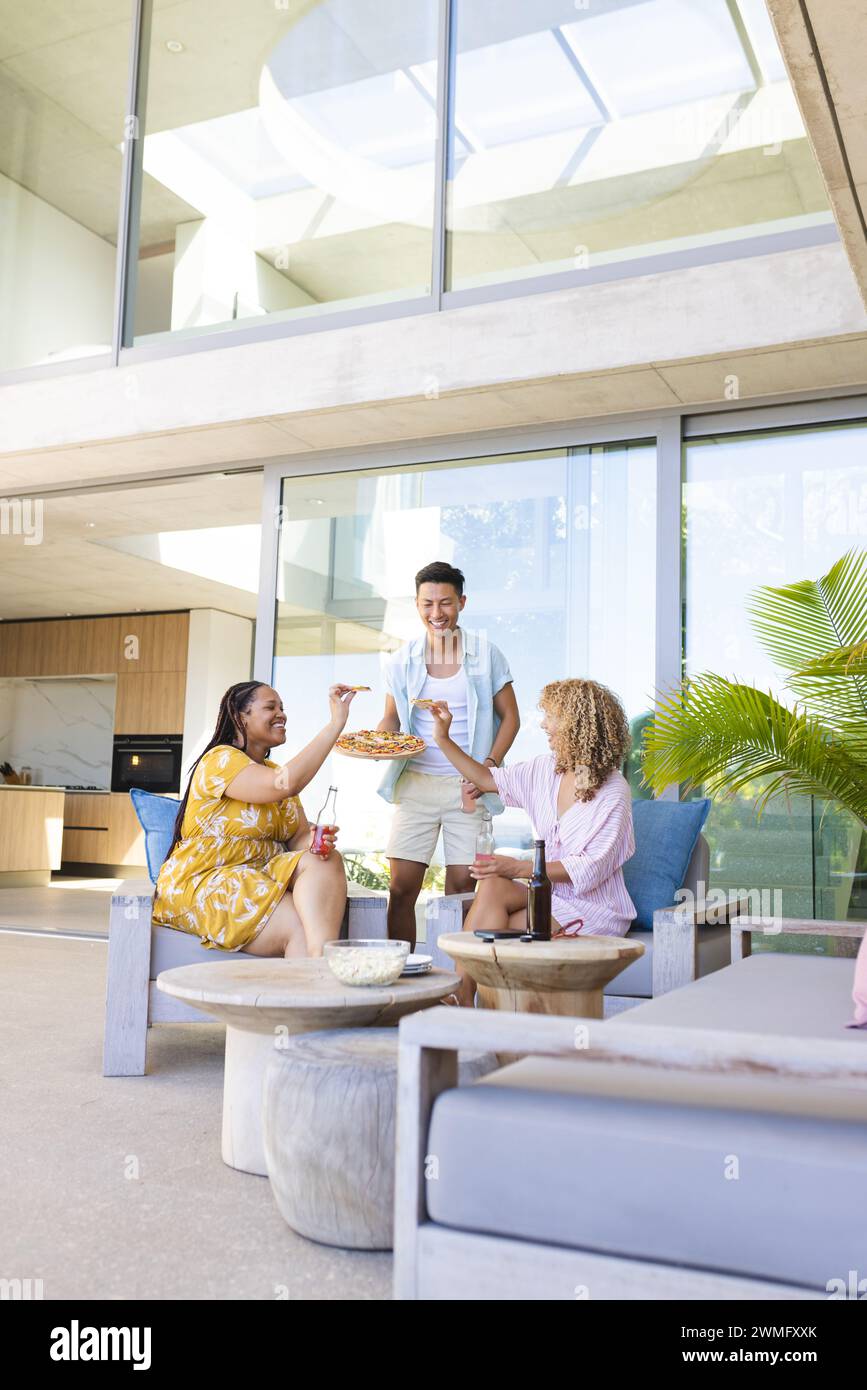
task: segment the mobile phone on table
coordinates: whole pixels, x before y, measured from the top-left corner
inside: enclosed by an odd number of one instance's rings
[[[489,942],[502,939],[517,940],[521,939],[522,933],[517,931],[501,930],[497,931],[493,931],[482,929],[476,929],[473,934],[482,940]]]

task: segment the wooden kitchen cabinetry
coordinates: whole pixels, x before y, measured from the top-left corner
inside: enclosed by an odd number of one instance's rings
[[[112,669],[119,673],[177,672],[186,670],[189,627],[189,612],[180,613],[124,615],[119,621],[120,625],[119,639],[120,659]]]
[[[76,618],[29,622],[8,622],[0,625],[0,677],[30,677],[173,672],[186,671],[189,612],[161,614],[132,614],[95,618]]]
[[[111,793],[108,799],[110,804],[107,854],[109,864],[145,866],[146,862],[144,835],[135,813],[131,800],[128,793]]]
[[[84,863],[142,868],[146,865],[144,836],[127,793],[94,794],[70,792],[66,794],[66,812],[64,822],[62,859],[66,863]]]
[[[111,862],[107,857],[110,794],[103,794],[68,792],[65,799],[62,852],[63,862],[95,863],[102,864]]]
[[[186,679],[186,671],[166,671],[123,674],[118,675],[114,731],[116,735],[137,734],[175,734],[183,732]]]

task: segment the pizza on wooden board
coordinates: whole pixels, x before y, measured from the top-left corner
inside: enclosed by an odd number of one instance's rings
[[[335,746],[338,751],[355,756],[374,757],[411,757],[422,751],[426,745],[423,739],[415,735],[401,732],[397,733],[373,730],[359,730],[339,736]]]

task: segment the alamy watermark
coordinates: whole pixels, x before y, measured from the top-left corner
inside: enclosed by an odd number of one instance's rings
[[[674,908],[684,909],[684,915],[699,914],[707,925],[724,925],[740,916],[747,916],[759,922],[765,930],[765,935],[776,935],[782,931],[783,911],[782,888],[748,888],[708,889],[706,883],[698,882],[696,892],[685,888],[677,890],[674,895]]]
[[[44,532],[44,503],[42,498],[24,497],[26,498],[0,498],[0,536],[22,536],[25,545],[38,545],[42,543]]]
[[[43,1278],[21,1277],[13,1278],[0,1278],[0,1301],[38,1301],[44,1298]]]
[[[826,1290],[830,1301],[848,1300],[867,1301],[867,1278],[859,1277],[859,1271],[849,1270],[846,1278],[837,1277],[829,1279],[826,1284]]]
[[[148,1370],[151,1365],[151,1327],[127,1326],[113,1327],[82,1325],[74,1318],[69,1326],[58,1326],[52,1329],[49,1356],[53,1361],[124,1361],[133,1363],[133,1370]]]

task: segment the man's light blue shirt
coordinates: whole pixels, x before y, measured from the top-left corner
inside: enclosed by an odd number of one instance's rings
[[[488,641],[486,635],[461,628],[462,642],[462,664],[467,680],[468,743],[470,756],[481,763],[489,756],[500,722],[493,705],[494,696],[513,679],[506,659],[497,647]],[[389,658],[384,673],[387,689],[394,699],[402,732],[418,732],[413,726],[414,707],[411,702],[419,696],[427,678],[426,649],[427,635],[423,633],[403,646]],[[387,763],[378,793],[391,804],[395,799],[395,788],[400,775],[411,763],[410,758]],[[498,796],[489,792],[480,799],[493,816],[502,812],[505,806]]]

